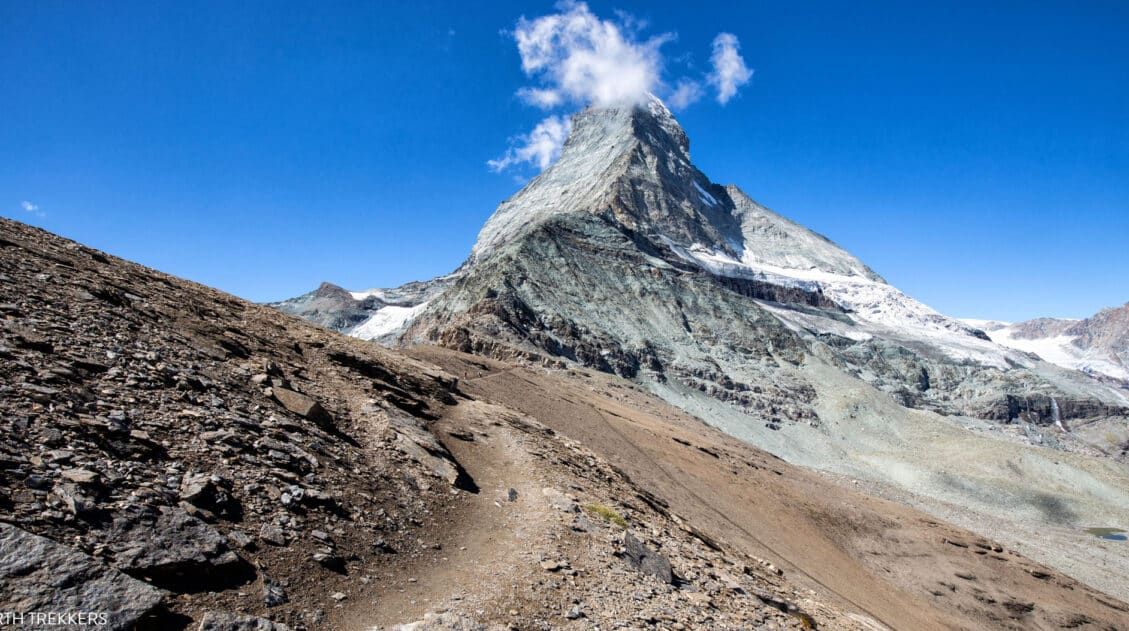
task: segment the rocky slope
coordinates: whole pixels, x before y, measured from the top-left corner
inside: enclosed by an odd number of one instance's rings
[[[415,347],[410,353],[460,375],[464,391],[520,411],[563,435],[589,446],[625,473],[637,487],[662,501],[663,508],[709,546],[724,548],[728,554],[767,560],[784,576],[819,593],[831,592],[855,617],[876,628],[915,629],[940,628],[1048,628],[1092,625],[1084,620],[1095,612],[1080,599],[1061,606],[1064,593],[1093,591],[1061,576],[1049,581],[1038,578],[1051,570],[1035,566],[1014,551],[1000,552],[1000,543],[968,533],[896,503],[864,494],[858,480],[838,481],[788,464],[702,423],[620,378],[590,370],[549,371],[521,367],[431,347]],[[1122,549],[1114,542],[1099,545],[1106,559],[1116,559]],[[1097,610],[1099,619],[1119,620],[1125,612]],[[724,577],[724,573],[699,566],[697,570]],[[1025,604],[1034,601],[1035,608],[1024,614]],[[1097,600],[1121,606],[1102,595]],[[724,598],[724,590],[710,597]]]
[[[419,351],[417,360],[321,329],[274,311],[122,261],[15,222],[0,219],[0,432],[0,601],[13,612],[103,612],[97,624],[108,628],[293,629],[367,629],[418,620],[413,629],[646,627],[712,629],[1021,628],[1117,628],[1129,621],[1129,607],[988,540],[802,471],[709,429],[616,377],[589,372],[554,378],[446,350]],[[80,628],[81,620],[51,628]]]
[[[204,629],[368,628],[375,623],[407,622],[427,612],[386,604],[427,577],[411,573],[430,564],[506,568],[450,589],[461,622],[587,627],[593,621],[640,616],[701,627],[742,628],[757,622],[800,629],[807,620],[858,627],[836,609],[800,592],[765,566],[747,567],[705,547],[649,504],[623,503],[640,492],[609,464],[505,408],[474,405],[444,371],[208,289],[124,262],[11,221],[0,220],[0,429],[6,437],[0,444],[0,601],[13,611],[105,611],[108,628],[179,628],[198,623]],[[503,457],[528,463],[496,481],[516,490],[480,487],[490,476],[472,477],[444,445],[477,439],[505,439]],[[490,510],[497,498],[537,519],[536,539],[500,549],[492,538],[501,521]],[[688,593],[706,593],[708,576],[683,572],[688,563],[725,568],[742,596],[704,607]],[[581,541],[589,556],[568,561],[561,536]],[[547,578],[559,582],[552,600],[542,594]],[[626,518],[601,506],[632,506]]]
[[[0,495],[8,547],[32,540],[45,551],[32,561],[7,547],[0,600],[32,610],[81,601],[91,610],[120,610],[116,629],[139,623],[178,626],[209,611],[263,613],[288,624],[317,626],[334,604],[331,594],[354,592],[358,571],[378,561],[385,550],[417,548],[413,535],[450,496],[447,481],[457,479],[458,469],[423,427],[439,407],[455,401],[454,380],[438,371],[211,290],[127,263],[4,219],[0,226],[0,421]],[[79,577],[58,588],[26,577],[16,561],[49,572],[64,562]],[[95,571],[120,588],[105,590],[81,579]]]

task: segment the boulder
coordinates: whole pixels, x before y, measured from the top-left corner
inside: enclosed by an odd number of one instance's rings
[[[427,468],[437,477],[454,486],[458,486],[462,473],[450,452],[429,432],[417,425],[415,419],[397,415],[389,417],[389,424],[394,436],[393,445],[401,452]]]
[[[226,537],[213,527],[199,519],[189,515],[182,508],[163,506],[158,509],[137,507],[123,512],[113,522],[111,534],[114,541],[111,545],[115,567],[135,577],[143,577],[158,585],[177,592],[209,591],[244,582],[253,577],[254,571],[229,548]]]
[[[0,602],[5,610],[16,612],[93,612],[106,614],[105,623],[93,619],[90,626],[109,629],[130,629],[162,603],[163,591],[106,566],[91,556],[6,523],[0,523]]]
[[[670,562],[665,556],[649,548],[627,531],[624,535],[624,557],[632,567],[644,573],[650,574],[668,584],[673,582],[673,575]]]
[[[282,387],[274,387],[272,391],[274,398],[288,410],[303,417],[325,428],[332,428],[333,420],[329,413],[314,399],[304,394]]]
[[[264,604],[268,607],[275,607],[289,602],[288,594],[282,584],[268,577],[264,577],[263,586],[263,592]]]

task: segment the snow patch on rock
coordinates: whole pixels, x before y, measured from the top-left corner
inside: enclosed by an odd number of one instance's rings
[[[928,306],[908,296],[896,288],[859,270],[853,273],[842,274],[814,268],[794,269],[764,263],[747,248],[739,260],[724,252],[696,244],[684,247],[667,238],[661,238],[676,254],[715,275],[755,279],[786,287],[794,287],[814,292],[818,291],[847,310],[859,325],[859,329],[848,334],[824,317],[818,325],[812,318],[805,318],[804,327],[837,334],[853,339],[864,339],[871,335],[894,336],[927,342],[941,349],[950,357],[957,360],[967,360],[1003,369],[1008,368],[1008,358],[1014,354],[996,344],[976,336],[972,327],[956,319],[945,316]],[[797,314],[775,312],[779,318],[792,320],[801,317]],[[1013,362],[1024,364],[1022,358],[1011,357]]]
[[[1097,349],[1084,349],[1075,344],[1079,336],[1071,335],[1062,335],[1034,339],[1017,336],[1013,324],[989,331],[990,338],[998,344],[1025,352],[1036,354],[1044,360],[1060,366],[1088,373],[1099,373],[1123,380],[1129,380],[1129,370],[1111,361],[1107,353]]]
[[[366,340],[378,338],[402,331],[414,317],[425,309],[429,302],[423,302],[414,306],[408,307],[393,305],[385,306],[374,313],[370,318],[358,325],[347,333],[351,336]]]
[[[699,194],[703,201],[703,202],[712,206],[717,206],[719,203],[717,199],[708,192],[696,181],[694,181],[693,185]]]

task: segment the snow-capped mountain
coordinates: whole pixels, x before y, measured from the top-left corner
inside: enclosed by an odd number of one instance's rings
[[[1083,376],[1055,369],[1027,353],[994,342],[978,328],[939,313],[886,283],[875,271],[831,241],[758,204],[737,187],[716,185],[690,162],[688,136],[660,100],[652,98],[643,105],[588,109],[573,117],[572,130],[558,161],[499,207],[483,227],[467,261],[451,275],[397,289],[350,293],[324,288],[276,306],[360,337],[391,343],[436,342],[475,351],[550,363],[574,362],[679,389],[709,392],[746,410],[783,409],[769,423],[813,417],[809,379],[777,368],[782,355],[794,355],[785,364],[814,353],[908,406],[999,420],[1050,418],[1053,398],[1067,415],[1084,415],[1129,406],[1125,395]],[[781,392],[756,392],[753,383],[772,382]]]
[[[1036,354],[1046,361],[1068,368],[1129,382],[1129,303],[1120,307],[1103,309],[1090,318],[1082,319],[1039,318],[1017,323],[964,319],[965,323],[984,330],[994,342],[1004,346]]]

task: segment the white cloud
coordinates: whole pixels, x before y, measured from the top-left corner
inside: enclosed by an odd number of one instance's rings
[[[752,75],[740,55],[737,36],[722,32],[713,40],[712,73],[700,78],[681,77],[670,87],[663,79],[664,60],[660,48],[675,37],[668,33],[644,39],[641,33],[646,23],[618,10],[616,20],[604,20],[592,13],[586,3],[574,0],[562,0],[555,13],[530,19],[522,17],[510,34],[517,45],[523,71],[535,84],[520,88],[515,95],[524,103],[549,111],[590,105],[601,107],[644,103],[655,92],[666,95],[666,101],[674,110],[683,110],[703,98],[707,84],[716,88],[718,103],[725,104]],[[569,133],[569,121],[566,116],[552,115],[540,121],[529,134],[511,139],[510,147],[503,156],[486,162],[497,173],[521,164],[531,164],[543,170],[556,160]],[[679,64],[692,69],[692,64],[686,56]]]
[[[543,171],[559,156],[570,129],[570,120],[563,116],[551,116],[540,121],[530,133],[515,139],[516,143],[502,157],[487,162],[489,167],[496,172],[500,172],[510,167],[525,163],[533,164]]]
[[[675,110],[681,110],[698,101],[702,97],[703,93],[702,87],[698,81],[686,79],[682,79],[678,81],[674,90],[666,99],[666,103]]]
[[[45,217],[47,214],[41,211],[39,206],[29,201],[22,201],[20,204],[21,208],[26,212],[34,215],[38,217]]]
[[[718,34],[713,41],[713,51],[711,57],[713,72],[709,75],[708,81],[717,88],[717,101],[724,105],[735,95],[739,87],[748,82],[753,73],[746,65],[739,52],[739,40],[734,34],[722,32]]]
[[[530,20],[523,17],[519,21],[513,35],[517,43],[523,70],[528,76],[537,78],[558,96],[583,104],[602,106],[639,103],[660,83],[662,60],[659,49],[670,38],[668,34],[637,42],[633,31],[641,26],[636,22],[623,27],[612,21],[602,20],[595,16],[584,2],[569,2],[561,5],[562,11]]]
[[[550,109],[559,105],[563,102],[563,97],[559,91],[549,88],[534,88],[526,87],[518,90],[517,95],[524,101],[529,104],[534,105],[543,109]]]

